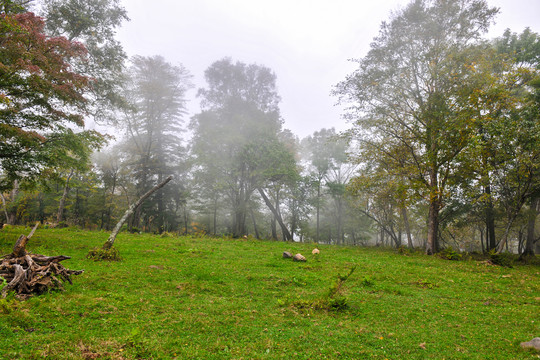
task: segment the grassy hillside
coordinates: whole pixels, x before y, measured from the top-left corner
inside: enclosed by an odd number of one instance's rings
[[[95,262],[85,259],[88,249],[105,243],[108,233],[39,229],[30,241],[28,249],[36,254],[73,256],[64,265],[71,269],[85,269],[64,292],[54,292],[22,302],[12,299],[0,300],[0,359],[218,359],[536,359],[539,354],[522,350],[518,344],[540,335],[540,268],[532,266],[499,267],[476,261],[453,262],[419,254],[401,255],[392,250],[322,246],[318,260],[311,255],[314,245],[259,241],[120,234],[115,243],[124,259],[120,262]],[[357,269],[342,287],[348,307],[343,310],[325,310],[312,305],[324,298],[339,275],[347,274],[354,265]],[[18,235],[30,229],[12,228],[0,231],[0,254],[9,253]],[[281,258],[284,250],[307,255],[307,263],[297,263]]]

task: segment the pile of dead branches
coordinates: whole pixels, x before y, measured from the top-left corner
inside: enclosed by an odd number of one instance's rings
[[[63,282],[68,282],[72,285],[71,275],[78,275],[84,272],[84,270],[70,270],[65,268],[60,262],[71,258],[68,256],[48,256],[37,254],[31,254],[26,251],[26,245],[28,241],[34,233],[38,225],[37,223],[28,236],[21,235],[16,242],[11,254],[5,255],[0,258],[0,276],[4,279],[7,284],[2,289],[0,295],[4,299],[10,291],[14,291],[18,299],[24,299],[34,295],[38,295],[46,292],[50,290],[63,290]]]

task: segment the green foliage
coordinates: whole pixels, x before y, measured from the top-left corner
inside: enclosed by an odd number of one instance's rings
[[[451,247],[448,247],[437,253],[438,256],[444,259],[449,260],[461,260],[462,258],[462,254],[455,250]]]
[[[165,231],[160,234],[160,237],[165,238],[169,238],[176,237],[177,235],[173,233]]]
[[[398,254],[405,255],[409,255],[413,253],[415,251],[404,245],[400,245],[397,249]]]
[[[233,213],[232,233],[234,237],[246,236],[246,220],[252,195],[256,189],[266,186],[266,182],[283,178],[289,178],[296,168],[290,166],[293,156],[279,139],[282,124],[279,112],[279,99],[275,74],[269,68],[255,64],[235,63],[229,57],[215,62],[205,72],[207,87],[200,90],[202,112],[193,117],[190,125],[194,133],[192,145],[195,162],[200,168],[196,175],[206,187],[200,194],[204,197],[203,201],[218,205],[216,198],[227,198]],[[278,162],[280,154],[285,156]],[[277,165],[275,171],[270,165]]]
[[[335,93],[350,106],[348,115],[355,123],[348,135],[359,145],[354,155],[362,169],[353,190],[368,190],[369,204],[377,204],[369,215],[386,228],[397,221],[396,209],[406,208],[407,202],[429,206],[430,217],[426,252],[431,254],[438,251],[439,217],[442,207],[455,191],[449,190],[467,176],[467,181],[478,180],[475,170],[486,166],[471,166],[459,156],[477,144],[482,122],[492,120],[515,109],[515,103],[501,85],[517,74],[506,77],[506,71],[497,72],[495,68],[505,69],[504,63],[480,40],[498,11],[485,1],[468,0],[459,2],[436,1],[413,1],[382,24],[379,35],[375,38],[367,55],[358,61],[358,69],[337,86]],[[465,157],[469,159],[481,158],[477,155]]]
[[[9,314],[10,313],[12,309],[10,304],[6,299],[2,298],[0,300],[0,313],[7,314]]]
[[[102,247],[98,247],[91,249],[88,253],[86,257],[89,259],[96,261],[121,261],[122,259],[118,250],[116,247],[111,247],[106,249]]]
[[[21,178],[22,174],[27,178],[35,177],[48,168],[60,166],[71,156],[88,155],[85,144],[92,144],[93,139],[102,137],[97,132],[73,131],[75,127],[82,128],[85,101],[84,92],[89,88],[89,79],[71,70],[71,64],[85,58],[85,48],[80,44],[61,37],[49,37],[44,34],[44,21],[32,13],[11,14],[0,14],[0,57],[1,61],[0,82],[0,102],[2,109],[0,116],[0,161],[4,174],[0,188],[8,188],[15,179]]]
[[[3,277],[0,277],[0,292],[2,291],[5,286],[7,286],[8,283],[7,282]]]
[[[171,186],[165,187],[143,203],[131,218],[132,226],[145,227],[147,231],[165,231],[165,224],[172,222],[175,228],[179,227],[176,213],[170,209],[185,207],[186,199],[186,192],[181,180],[187,170],[187,150],[184,146],[181,135],[184,130],[184,117],[186,113],[186,93],[192,88],[191,75],[183,65],[173,65],[160,56],[136,56],[132,58],[124,91],[125,96],[130,102],[131,109],[121,117],[120,125],[129,134],[117,148],[123,158],[122,169],[126,172],[133,192],[139,197],[151,189],[155,183],[159,183],[172,174],[176,175]]]
[[[414,283],[418,286],[422,288],[429,289],[434,289],[438,287],[438,285],[429,281],[424,279],[421,279],[417,281]]]
[[[372,287],[376,284],[375,283],[374,279],[370,276],[364,276],[361,281],[362,286],[367,287]]]
[[[323,296],[314,300],[298,299],[291,302],[291,306],[296,308],[305,310],[310,309],[316,310],[337,311],[343,311],[349,307],[348,300],[344,295],[343,285],[348,280],[355,270],[357,266],[352,266],[346,275],[337,274],[337,280],[332,284],[327,293]],[[293,278],[296,284],[296,278]]]
[[[153,358],[152,353],[152,349],[156,346],[150,342],[143,331],[142,331],[137,327],[131,330],[129,335],[124,346],[131,351],[132,354],[138,359],[146,359]]]
[[[516,258],[516,256],[510,253],[506,252],[498,253],[494,250],[492,250],[489,254],[490,259],[492,263],[499,266],[511,268],[514,266],[514,262]]]
[[[41,0],[39,10],[46,21],[46,29],[48,34],[52,36],[64,36],[70,40],[82,43],[88,51],[85,61],[77,61],[72,64],[77,73],[83,74],[89,78],[91,83],[90,91],[86,93],[88,113],[101,122],[116,123],[119,109],[125,110],[128,106],[122,92],[121,88],[125,81],[124,72],[125,61],[127,57],[120,42],[115,39],[116,29],[120,27],[123,21],[129,20],[126,10],[121,6],[119,0]]]

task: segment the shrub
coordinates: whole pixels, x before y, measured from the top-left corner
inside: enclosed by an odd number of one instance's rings
[[[131,228],[127,230],[131,233],[139,233],[142,231],[139,228],[135,227],[131,227]]]
[[[415,283],[416,285],[422,288],[429,289],[433,289],[438,287],[438,285],[427,280],[421,279],[420,279],[416,282]]]
[[[362,280],[361,279],[361,284],[366,287],[371,287],[375,285],[375,283],[373,279],[369,276],[364,276]]]
[[[449,260],[461,260],[462,256],[462,255],[451,247],[447,247],[438,253],[438,256],[444,259]]]
[[[491,262],[496,265],[506,267],[512,268],[514,263],[514,255],[510,253],[498,253],[494,250],[489,253]]]
[[[108,249],[100,248],[95,248],[91,249],[87,255],[87,258],[96,261],[120,261],[121,259],[119,252],[116,248],[112,247]]]
[[[357,267],[353,266],[347,275],[342,275],[338,274],[336,282],[332,285],[324,296],[314,300],[309,300],[299,299],[291,303],[291,305],[298,309],[311,309],[315,310],[338,311],[344,310],[348,308],[348,299],[343,294],[343,286]]]
[[[405,255],[410,255],[413,251],[413,250],[404,245],[400,245],[397,249],[398,254]]]

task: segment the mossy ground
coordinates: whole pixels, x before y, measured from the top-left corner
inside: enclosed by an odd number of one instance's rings
[[[47,255],[67,255],[73,258],[62,263],[69,269],[85,269],[85,274],[73,277],[74,285],[66,285],[66,292],[53,292],[21,302],[9,297],[0,303],[0,359],[266,359],[537,359],[539,354],[522,350],[518,344],[540,335],[540,268],[536,266],[501,267],[478,261],[451,261],[415,253],[403,255],[394,250],[329,246],[317,246],[322,251],[316,259],[310,255],[314,245],[265,241],[120,234],[115,243],[123,260],[118,262],[94,261],[86,258],[90,249],[103,245],[109,234],[68,229],[39,229],[28,244],[28,250]],[[339,274],[347,274],[354,265],[356,270],[343,286],[348,308],[337,312],[295,305],[301,303],[310,303],[327,294]],[[17,237],[30,229],[16,227],[0,230],[0,254],[9,253]],[[283,250],[305,254],[309,261],[303,264],[281,258]]]

